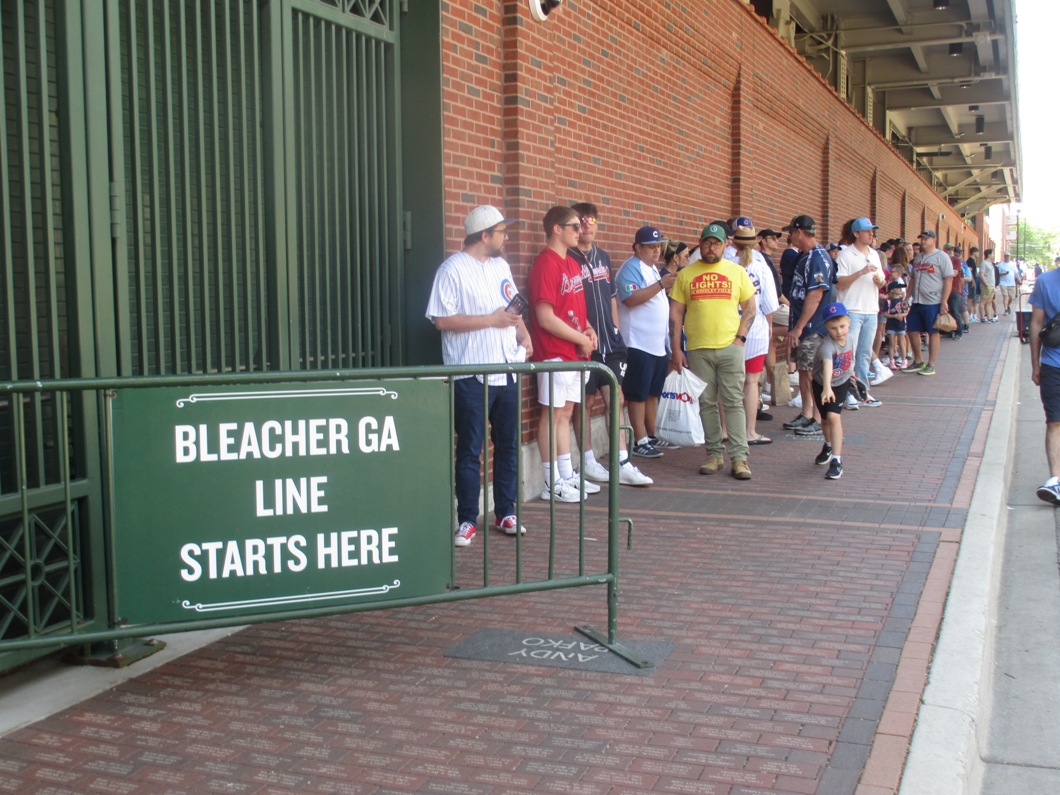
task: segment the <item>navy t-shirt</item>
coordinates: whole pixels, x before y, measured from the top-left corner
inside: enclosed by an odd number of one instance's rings
[[[815,290],[824,290],[819,308],[802,332],[801,340],[814,333],[823,336],[827,335],[821,310],[832,300],[836,278],[836,265],[823,247],[819,244],[808,252],[799,256],[793,274],[789,296],[790,306],[789,329],[794,329],[800,319],[807,294]]]
[[[782,294],[790,299],[791,284],[796,264],[800,256],[800,252],[794,248],[786,248],[781,257],[779,266],[781,275]]]

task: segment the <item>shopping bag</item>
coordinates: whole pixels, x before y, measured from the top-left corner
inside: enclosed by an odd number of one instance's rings
[[[778,407],[783,406],[787,406],[792,397],[792,391],[786,362],[780,362],[773,366],[770,376],[772,401],[773,405]]]
[[[937,317],[934,323],[934,330],[943,333],[950,333],[957,331],[957,324],[956,320],[952,315],[945,313],[940,313]]]
[[[699,397],[707,385],[686,366],[680,372],[672,371],[666,378],[657,412],[655,429],[657,437],[672,444],[684,447],[696,446],[704,443],[704,432],[699,412]]]

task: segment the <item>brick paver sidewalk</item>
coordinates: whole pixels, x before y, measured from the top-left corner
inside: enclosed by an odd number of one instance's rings
[[[898,780],[990,418],[1011,323],[974,327],[961,342],[944,341],[937,376],[898,375],[874,391],[884,406],[845,414],[844,478],[828,482],[813,461],[821,441],[794,438],[779,427],[795,410],[778,408],[775,421],[758,424],[775,444],[752,448],[753,481],[696,474],[702,451],[678,450],[641,466],[657,483],[649,490],[622,489],[622,512],[635,522],[634,549],[622,553],[620,639],[673,643],[668,657],[648,675],[605,674],[443,656],[456,644],[485,627],[568,635],[576,623],[606,627],[605,591],[597,587],[252,627],[0,740],[0,792],[165,792],[456,793],[554,792],[563,793],[884,793]],[[545,515],[539,501],[523,511],[529,560]],[[479,539],[458,558],[461,577],[473,578]],[[493,536],[490,555],[503,562],[511,538]],[[602,495],[590,499],[588,513],[602,516]]]

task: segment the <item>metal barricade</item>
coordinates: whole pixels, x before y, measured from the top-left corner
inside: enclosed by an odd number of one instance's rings
[[[159,634],[594,585],[607,587],[608,626],[604,633],[582,625],[575,629],[641,668],[651,664],[618,642],[619,508],[619,400],[609,403],[610,481],[606,496],[606,555],[586,529],[600,513],[578,506],[544,505],[520,493],[516,522],[536,519],[531,534],[491,538],[488,520],[475,548],[454,549],[453,389],[456,375],[482,376],[483,400],[488,409],[488,374],[505,373],[523,385],[531,373],[596,370],[616,395],[617,380],[607,367],[589,362],[297,372],[65,380],[0,384],[0,396],[11,408],[8,432],[14,444],[3,465],[18,487],[7,490],[3,521],[22,529],[0,540],[6,571],[0,582],[0,652],[81,644]],[[59,468],[49,489],[62,519],[48,536],[49,561],[41,558],[32,473],[42,455]],[[488,495],[491,462],[487,411],[483,411],[482,495]],[[78,466],[90,441],[98,433],[99,467]],[[42,433],[39,405],[53,406],[52,434]],[[519,420],[519,449],[532,436]],[[583,435],[589,429],[582,378]],[[62,610],[41,607],[58,595]],[[81,474],[101,471],[96,483]],[[516,482],[522,483],[520,454]]]

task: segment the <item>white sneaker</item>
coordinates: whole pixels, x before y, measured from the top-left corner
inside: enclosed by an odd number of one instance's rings
[[[653,480],[649,477],[643,474],[631,461],[627,460],[620,468],[619,475],[619,482],[624,485],[639,486],[648,486],[653,484]]]
[[[882,405],[882,402],[876,399],[870,394],[862,405],[866,407],[878,407]]]
[[[598,485],[590,480],[586,479],[583,485],[582,495],[599,493],[601,489]],[[576,490],[577,490],[582,480],[576,472],[572,477],[566,481],[569,484]]]
[[[599,460],[593,460],[592,462],[586,461],[583,470],[587,479],[603,482],[608,482],[610,478],[609,470],[600,464]]]
[[[845,400],[844,404],[844,408],[848,410],[854,411],[859,410],[859,404],[857,399],[852,394],[848,394]]]
[[[557,480],[551,490],[546,486],[541,495],[541,499],[545,501],[549,501],[554,498],[557,502],[576,503],[581,501],[583,497],[576,486],[565,480]]]
[[[797,394],[786,404],[790,407],[801,408],[802,406],[802,401],[801,394]]]
[[[878,385],[888,380],[893,377],[893,373],[889,367],[884,366],[884,367],[877,368],[875,378],[870,380],[870,385]]]
[[[799,377],[797,372],[795,373],[789,373],[788,378],[789,384],[794,386],[798,386],[799,382]]]

